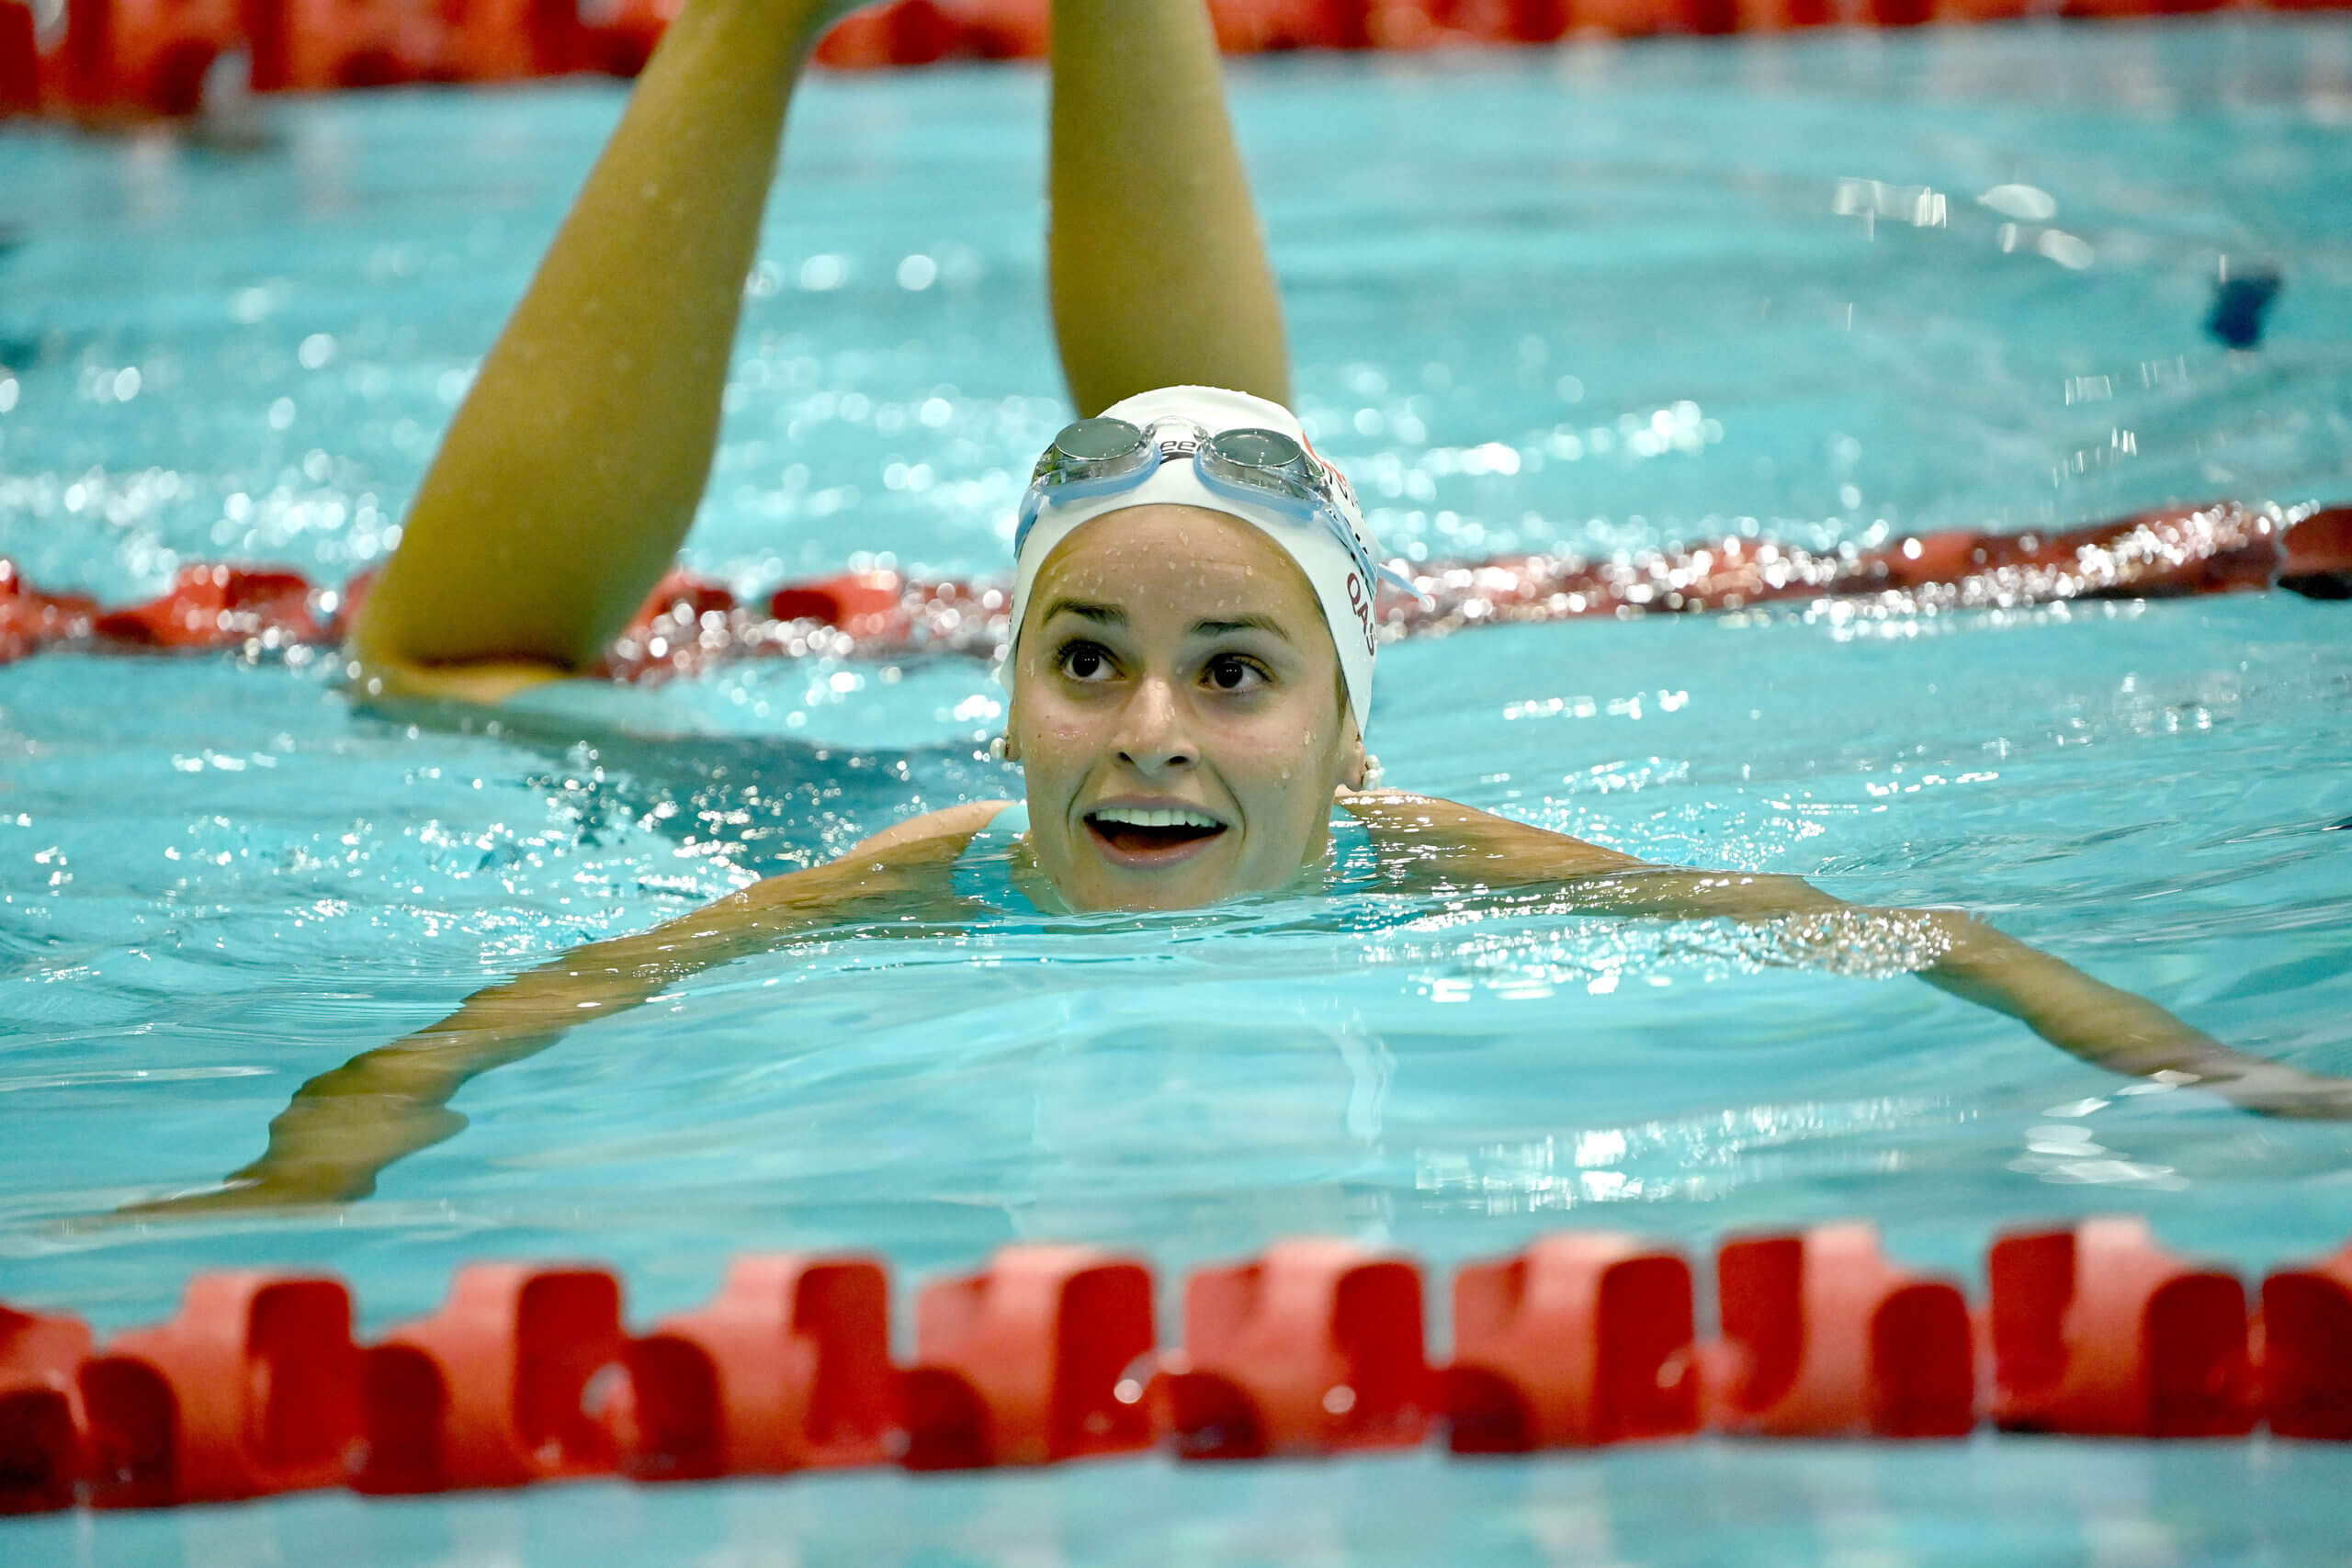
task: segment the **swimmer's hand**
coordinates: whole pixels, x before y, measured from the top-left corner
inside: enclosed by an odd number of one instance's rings
[[[466,1125],[466,1117],[436,1100],[436,1078],[401,1073],[397,1048],[368,1054],[307,1083],[286,1110],[271,1122],[269,1148],[262,1157],[229,1174],[217,1185],[123,1206],[125,1217],[155,1217],[346,1202],[372,1195],[378,1171],[403,1155],[449,1138]]]
[[[2107,984],[1961,911],[1927,911],[1945,939],[1945,953],[1920,977],[1957,996],[2017,1018],[2054,1045],[2109,1071],[2213,1093],[2249,1111],[2285,1119],[2352,1119],[2352,1080],[2312,1073],[2224,1045],[2142,996]]]
[[[164,1198],[124,1204],[114,1213],[124,1219],[167,1219],[253,1210],[266,1210],[340,1203],[368,1195],[373,1190],[372,1175],[356,1190],[334,1181],[280,1175],[254,1175],[256,1166],[225,1178],[219,1185],[173,1194]]]
[[[2236,1050],[2198,1034],[2193,1047],[2175,1057],[2195,1063],[2194,1070],[2161,1067],[2143,1075],[2162,1084],[2211,1093],[2249,1112],[2286,1120],[2352,1120],[2352,1079],[2320,1075]],[[2127,1071],[2113,1061],[2100,1063]]]

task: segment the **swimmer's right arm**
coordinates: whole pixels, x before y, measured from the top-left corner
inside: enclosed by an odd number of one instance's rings
[[[454,1013],[396,1043],[367,1053],[306,1083],[271,1125],[267,1152],[213,1188],[128,1208],[135,1213],[348,1201],[368,1196],[384,1167],[462,1130],[466,1121],[447,1102],[470,1077],[546,1050],[572,1027],[639,1006],[698,971],[851,921],[942,919],[956,908],[948,873],[973,836],[1007,803],[980,801],[928,814],[865,840],[837,862],[770,878],[643,933],[593,942],[469,998]]]

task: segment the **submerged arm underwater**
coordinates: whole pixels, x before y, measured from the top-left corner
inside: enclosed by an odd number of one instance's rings
[[[1746,924],[1785,922],[1798,926],[1820,947],[1846,947],[1869,933],[1860,922],[1903,921],[1905,941],[1934,960],[1913,971],[1926,982],[1963,999],[2015,1018],[2054,1046],[2106,1070],[2207,1089],[2248,1111],[2290,1118],[2352,1118],[2352,1081],[2313,1074],[2223,1045],[2142,996],[2110,986],[1957,909],[1884,909],[1849,904],[1794,876],[1688,870],[1654,865],[1572,838],[1430,797],[1386,793],[1351,796],[1341,803],[1374,829],[1377,838],[1419,863],[1426,872],[1458,885],[1557,891],[1578,911],[1672,919],[1724,919]]]
[[[947,873],[971,835],[965,829],[941,834],[878,836],[840,861],[771,878],[642,933],[589,943],[472,996],[446,1019],[308,1081],[271,1124],[268,1148],[261,1157],[230,1174],[220,1186],[127,1208],[133,1214],[343,1201],[368,1196],[384,1167],[462,1131],[467,1120],[447,1103],[466,1081],[481,1073],[537,1054],[575,1026],[635,1008],[702,970],[857,921],[953,919],[956,908]],[[927,820],[962,829],[961,819],[985,815],[967,807]]]

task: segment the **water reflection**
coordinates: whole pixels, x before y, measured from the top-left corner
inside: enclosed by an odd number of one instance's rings
[[[2343,1535],[2339,1463],[2324,1445],[2222,1443],[2131,1444],[1981,1438],[1910,1446],[1698,1443],[1517,1461],[1449,1461],[1432,1453],[1334,1462],[1181,1466],[1155,1460],[915,1479],[888,1472],[814,1473],[776,1482],[632,1488],[597,1483],[526,1493],[391,1502],[319,1495],[234,1508],[26,1519],[8,1527],[26,1563],[136,1560],[164,1568],[209,1568],[291,1559],[320,1539],[382,1568],[531,1568],[588,1561],[738,1568],[856,1562],[865,1568],[1106,1568],[1179,1562],[1205,1568],[1414,1568],[1468,1562],[1510,1568],[1692,1568],[1721,1563],[1898,1567],[2032,1563],[2052,1568],[2176,1568],[2196,1563],[2335,1562]]]

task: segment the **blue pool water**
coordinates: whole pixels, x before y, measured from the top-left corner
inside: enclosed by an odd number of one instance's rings
[[[463,735],[353,713],[322,663],[53,656],[0,671],[0,1296],[122,1326],[164,1316],[192,1269],[250,1262],[334,1268],[356,1283],[371,1328],[427,1309],[467,1258],[594,1256],[622,1266],[641,1316],[699,1301],[737,1250],[861,1246],[914,1280],[1025,1236],[1130,1247],[1179,1272],[1303,1231],[1401,1246],[1442,1267],[1566,1224],[1634,1228],[1702,1248],[1730,1228],[1866,1215],[1900,1257],[1965,1274],[2000,1225],[2120,1210],[2251,1272],[2352,1238],[2352,1127],[2258,1121],[2188,1092],[2140,1092],[1900,974],[1900,953],[1824,965],[1766,934],[1501,915],[1380,897],[1261,901],[1179,917],[838,938],[717,971],[464,1091],[465,1134],[398,1167],[355,1209],[163,1225],[93,1218],[241,1164],[302,1079],[430,1021],[483,982],[830,852],[915,808],[1018,790],[983,754],[1000,694],[978,664],[771,662],[662,688],[615,730],[549,719]],[[1871,545],[1900,529],[2074,523],[2175,498],[2339,499],[2352,490],[2352,29],[2328,22],[1817,37],[1405,60],[1297,58],[1238,65],[1233,94],[1290,301],[1304,409],[1397,550],[1631,549],[1732,530]],[[2344,606],[2267,596],[1890,620],[1842,612],[1510,628],[1388,649],[1372,735],[1393,779],[1665,860],[1797,873],[1870,903],[1958,902],[2246,1048],[2349,1074],[2352,629]],[[0,547],[40,583],[130,597],[197,558],[290,562],[330,581],[382,555],[441,427],[620,102],[603,83],[486,95],[384,94],[261,107],[258,144],[0,138]],[[1717,1445],[1525,1463],[1180,1469],[1159,1461],[919,1483],[887,1473],[654,1493],[613,1486],[388,1506],[344,1498],[0,1526],[7,1562],[250,1562],[337,1546],[380,1562],[2330,1562],[2352,1533],[2345,1459],[2292,1444],[2154,1447],[1984,1440],[1912,1450]],[[719,467],[688,558],[748,588],[884,552],[922,572],[1000,574],[1017,469],[1063,417],[1038,287],[1040,79],[1009,69],[818,82],[804,93],[750,299]],[[2232,355],[2199,332],[2222,257],[2287,277],[2263,351]]]

